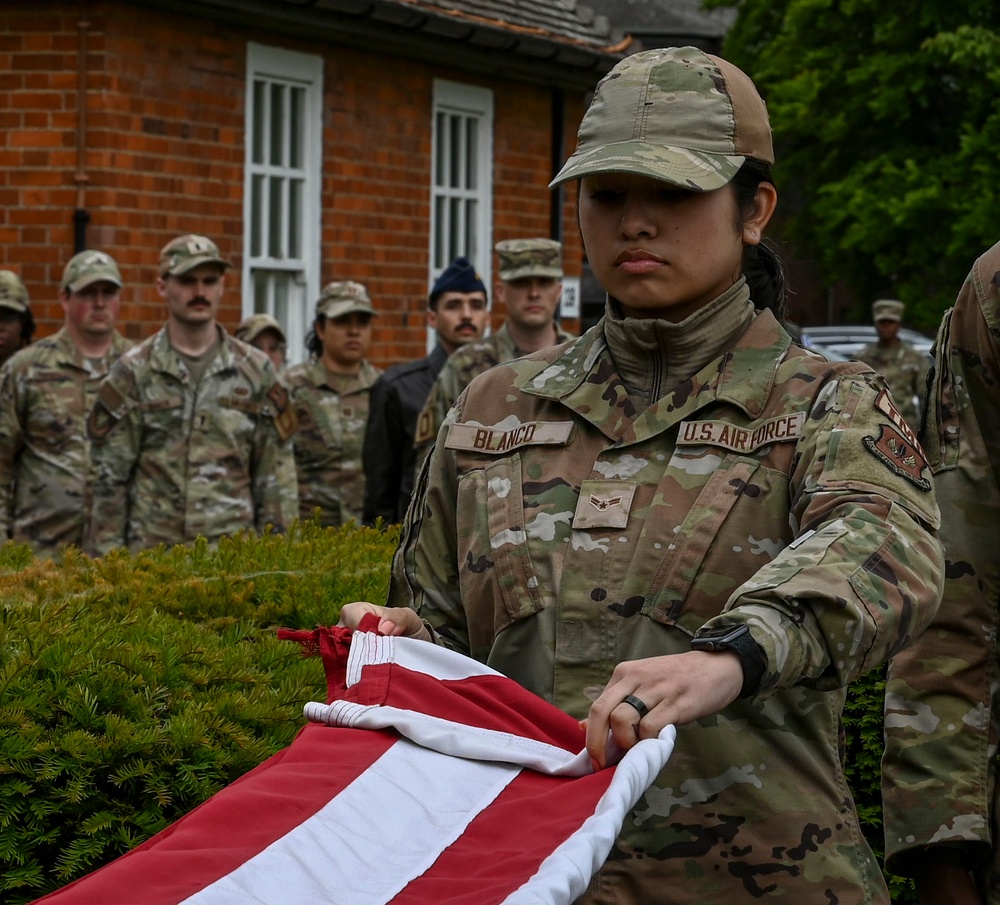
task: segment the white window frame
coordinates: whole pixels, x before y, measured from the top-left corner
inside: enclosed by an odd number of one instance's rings
[[[459,255],[467,255],[489,288],[492,284],[491,270],[492,260],[493,140],[494,99],[492,90],[436,78],[433,83],[432,140],[428,286],[432,285],[443,270]],[[464,127],[457,130],[438,128],[443,119]],[[427,350],[432,350],[435,341],[434,331],[428,329]],[[469,134],[474,135],[475,149],[469,150]],[[469,219],[467,212],[470,205],[474,206],[474,215]],[[446,167],[450,171],[443,181],[442,176]],[[492,290],[488,294],[492,304]]]
[[[320,291],[323,61],[321,56],[247,42],[244,197],[244,248],[242,278],[242,316],[267,312],[281,323],[288,338],[288,364],[302,361],[306,355],[304,340],[311,323],[311,308]],[[292,92],[301,98],[298,165],[290,160],[290,133],[267,130],[262,134],[267,151],[264,160],[255,159],[256,118],[260,111],[266,119],[273,115],[272,103],[276,93],[284,97],[286,116]],[[286,212],[297,213],[293,229],[285,216],[273,231],[271,201],[277,201]],[[267,85],[261,111],[255,103],[255,86],[259,81]],[[281,298],[279,286],[283,281],[288,294]],[[257,292],[258,279],[264,284],[262,293]],[[293,201],[292,192],[298,190],[298,197]],[[279,160],[272,160],[276,149]]]

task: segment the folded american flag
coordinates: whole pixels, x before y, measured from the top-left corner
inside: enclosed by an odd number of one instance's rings
[[[625,817],[671,756],[674,727],[629,749],[614,767],[594,773],[584,747],[584,734],[576,720],[482,664],[426,642],[337,628],[282,633],[323,653],[330,694],[328,702],[306,704],[309,721],[291,745],[140,846],[106,866],[37,901],[41,905],[328,905],[528,905],[572,903],[606,857]]]

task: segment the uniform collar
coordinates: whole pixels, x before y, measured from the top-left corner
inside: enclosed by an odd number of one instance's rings
[[[149,361],[152,369],[171,374],[186,383],[189,376],[187,367],[177,350],[171,345],[166,325],[154,336]],[[235,368],[238,353],[229,335],[221,325],[215,324],[219,339],[217,353],[204,371],[205,376]]]
[[[733,404],[752,418],[761,416],[774,383],[777,369],[792,341],[768,309],[757,314],[732,348],[710,362],[673,392],[658,400],[638,417],[607,346],[602,321],[565,349],[554,360],[518,381],[519,388],[528,395],[559,401],[613,440],[623,443],[636,442],[664,431],[704,407],[717,402]]]
[[[81,370],[92,370],[88,362],[69,334],[64,325],[52,338],[57,350],[59,363],[75,367]],[[112,342],[108,349],[102,357],[102,361],[108,362],[110,355],[116,358],[127,348],[128,343],[120,333],[114,331],[112,335]]]
[[[308,367],[308,376],[309,382],[318,387],[325,387],[342,395],[370,387],[381,373],[367,360],[363,360],[357,374],[352,376],[340,386],[332,386],[329,382],[329,374],[321,358],[314,357]]]

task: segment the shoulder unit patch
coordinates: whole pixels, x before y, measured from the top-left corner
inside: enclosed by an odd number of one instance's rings
[[[925,471],[930,469],[919,444],[911,441],[894,427],[880,425],[879,437],[864,436],[863,442],[867,450],[893,472],[908,481],[921,490],[927,492],[931,490],[930,480],[925,476]]]

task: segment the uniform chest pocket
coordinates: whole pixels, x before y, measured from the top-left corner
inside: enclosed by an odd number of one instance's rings
[[[219,402],[220,407],[237,410],[254,417],[258,416],[261,412],[263,407],[260,403],[254,401],[233,396],[228,396],[224,397],[220,397]]]
[[[563,480],[533,481],[525,477],[521,453],[515,453],[496,459],[486,459],[459,454],[460,475],[458,504],[459,566],[463,599],[491,608],[496,634],[515,622],[531,617],[554,603],[573,514],[575,491]]]
[[[756,480],[763,476],[768,483],[772,476],[769,469],[761,469],[758,459],[729,454],[714,468],[665,549],[656,570],[642,611],[658,622],[669,624],[679,624],[693,632],[707,619],[720,612],[731,591],[764,563],[747,562],[745,546],[747,529],[752,515],[745,520],[735,518],[735,510],[746,495],[755,499],[769,491]],[[761,520],[761,528],[766,531],[765,520]],[[669,469],[665,481],[670,479]]]
[[[184,396],[165,396],[159,399],[149,399],[139,403],[138,407],[142,415],[142,430],[144,438],[143,443],[153,446],[167,446],[177,442],[177,439],[188,432],[184,417]]]
[[[311,395],[301,401],[297,407],[300,433],[308,433],[326,449],[340,449],[343,445],[343,438],[340,407],[338,400],[332,397],[325,400],[316,395]]]
[[[215,419],[215,424],[204,424],[200,419],[204,413],[199,411],[196,422],[201,429],[208,427],[217,432],[231,438],[233,442],[239,443],[246,442],[254,432],[264,408],[261,403],[248,399],[230,395],[219,397],[215,412],[210,415],[210,419]]]
[[[25,427],[25,435],[32,444],[55,450],[61,449],[74,435],[83,434],[79,424],[85,416],[83,383],[75,380],[66,373],[55,370],[37,370],[32,375],[30,412]]]

